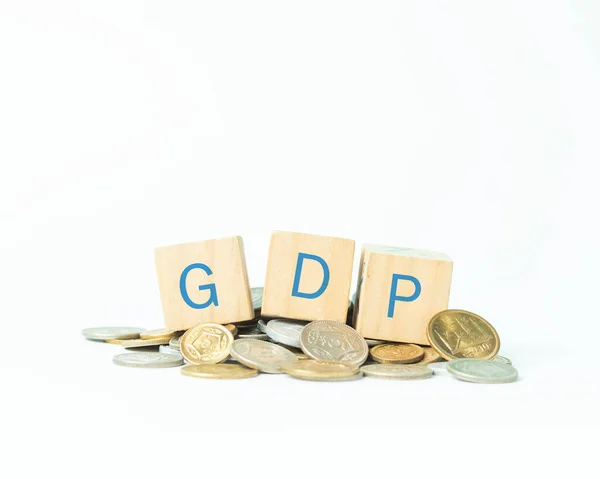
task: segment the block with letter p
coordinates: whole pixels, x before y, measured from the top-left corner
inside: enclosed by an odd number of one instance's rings
[[[290,232],[277,231],[272,233],[269,251],[261,315],[265,316],[307,320],[323,320],[346,321],[354,255],[354,240]]]
[[[254,313],[245,260],[242,238],[238,236],[163,247],[155,249],[155,259],[162,305],[166,328],[170,330],[186,330],[198,324],[209,322],[223,324],[248,320],[254,318]]]
[[[390,247],[375,245],[364,245],[362,250],[354,314],[352,324],[363,337],[374,339],[422,344],[428,344],[426,330],[429,320],[437,313],[448,308],[452,271],[452,261],[446,254],[424,250]]]

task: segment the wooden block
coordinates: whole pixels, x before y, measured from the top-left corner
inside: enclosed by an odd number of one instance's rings
[[[345,322],[347,315],[354,254],[354,240],[298,233],[277,231],[272,234],[269,252],[261,315],[265,316],[309,320],[331,320]]]
[[[239,322],[252,319],[254,315],[244,253],[242,238],[238,236],[156,248],[155,259],[162,305],[165,321],[165,327],[170,330],[186,330],[198,324],[210,322],[222,324]]]
[[[452,261],[447,255],[431,251],[373,245],[364,245],[361,254],[358,285],[352,326],[365,338],[422,344],[427,345],[426,328],[429,320],[437,313],[448,308],[452,271]]]

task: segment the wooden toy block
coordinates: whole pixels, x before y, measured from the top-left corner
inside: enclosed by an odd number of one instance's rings
[[[353,326],[365,338],[422,344],[427,345],[426,329],[430,319],[437,313],[448,308],[453,263],[446,254],[424,250],[390,247],[375,245],[364,245],[362,249],[353,319]]]
[[[242,238],[238,236],[156,248],[154,253],[166,329],[171,330],[186,330],[198,324],[208,322],[221,324],[238,322],[252,319],[254,314],[245,260]]]
[[[355,241],[354,240],[290,232],[281,232],[277,231],[272,233],[268,259],[261,315],[265,316],[307,320],[331,320],[345,322],[347,317],[349,292],[351,283]]]

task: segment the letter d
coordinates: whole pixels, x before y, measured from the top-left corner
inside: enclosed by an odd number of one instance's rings
[[[326,289],[328,285],[330,277],[330,273],[328,265],[321,257],[314,255],[303,253],[299,253],[297,262],[292,291],[292,296],[309,299],[313,299],[319,297]],[[316,261],[321,265],[324,274],[322,283],[318,290],[312,293],[299,292],[299,287],[300,279],[303,263],[305,259]]]

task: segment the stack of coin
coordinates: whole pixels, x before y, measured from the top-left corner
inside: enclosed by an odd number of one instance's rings
[[[463,381],[493,383],[513,382],[518,378],[518,371],[511,366],[511,360],[497,354],[500,344],[497,332],[488,322],[476,314],[461,310],[447,310],[434,315],[428,326],[426,334],[431,346],[387,342],[377,339],[364,339],[351,327],[343,323],[332,321],[306,321],[278,318],[260,318],[233,324],[200,324],[186,331],[175,332],[162,329],[149,330],[127,327],[88,328],[82,331],[87,339],[121,345],[125,348],[144,348],[135,352],[114,356],[113,362],[118,365],[142,368],[176,367],[188,363],[181,371],[186,376],[206,378],[237,379],[256,377],[259,373],[276,374],[285,373],[293,378],[318,381],[349,381],[365,377],[402,380],[430,378],[434,372],[450,374]],[[252,288],[255,305],[262,304],[262,288]]]

